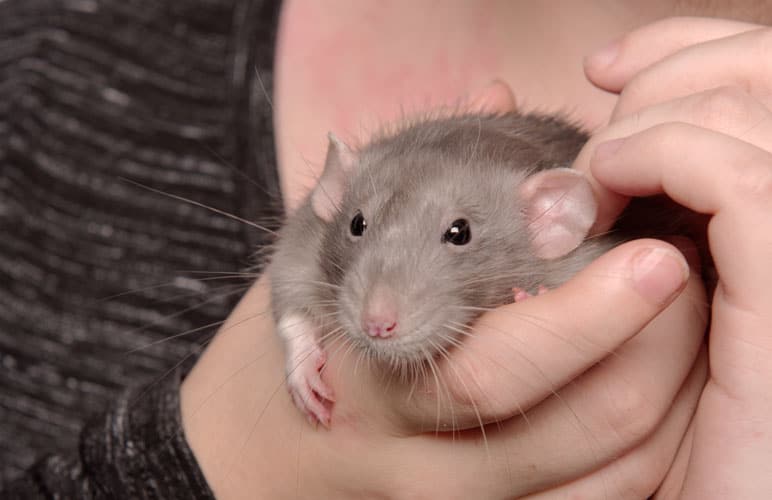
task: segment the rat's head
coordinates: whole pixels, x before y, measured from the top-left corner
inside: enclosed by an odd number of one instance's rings
[[[326,262],[320,262],[330,282],[341,286],[336,299],[338,320],[352,342],[379,358],[400,364],[422,360],[453,344],[466,333],[468,323],[486,309],[512,301],[512,287],[530,288],[537,284],[544,260],[559,257],[571,251],[581,242],[594,219],[594,200],[590,210],[578,210],[579,216],[565,216],[581,197],[581,204],[593,199],[585,178],[565,168],[533,173],[528,167],[518,168],[476,155],[443,154],[429,147],[412,148],[387,142],[373,145],[356,154],[332,136],[325,171],[311,198],[316,215],[328,221],[324,242]]]

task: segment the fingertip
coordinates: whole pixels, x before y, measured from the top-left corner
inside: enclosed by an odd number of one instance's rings
[[[615,223],[619,215],[624,209],[629,201],[628,197],[612,190],[595,175],[592,166],[594,159],[597,138],[592,138],[583,148],[571,166],[585,174],[592,188],[597,205],[597,209],[596,220],[589,233],[595,235],[607,232]]]
[[[656,306],[663,306],[669,303],[685,286],[689,276],[689,266],[685,258],[680,252],[670,245],[662,243],[662,245],[645,247],[636,252],[631,261],[631,274],[633,285],[640,295]]]
[[[608,181],[609,177],[613,178],[613,173],[615,169],[615,165],[618,154],[625,142],[627,138],[618,138],[606,141],[599,144],[595,147],[590,160],[590,170],[594,177],[601,182]]]
[[[592,262],[575,277],[555,290],[560,292],[561,298],[556,300],[566,300],[565,295],[575,297],[579,294],[589,302],[600,301],[612,310],[631,308],[640,319],[645,318],[647,322],[656,314],[667,306],[685,287],[690,274],[690,269],[686,260],[676,247],[664,241],[653,239],[639,239],[623,243],[613,248]],[[587,290],[597,290],[598,294],[593,296],[587,295]],[[603,283],[598,283],[598,278],[602,278]]]
[[[618,38],[600,48],[585,58],[585,66],[591,68],[599,70],[607,69],[617,60],[621,46],[621,39]]]
[[[620,153],[627,140],[625,137],[608,140],[596,145],[593,150],[589,162],[589,170],[593,177],[604,187],[613,189],[617,186],[619,178],[619,163]]]
[[[595,85],[605,90],[618,93],[621,89],[621,85],[613,79],[613,70],[615,67],[621,51],[622,39],[619,38],[602,47],[584,58],[583,63],[584,71],[587,78]]]

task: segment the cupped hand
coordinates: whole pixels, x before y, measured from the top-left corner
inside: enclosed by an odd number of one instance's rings
[[[597,261],[564,287],[484,316],[469,347],[452,360],[459,370],[475,369],[465,386],[446,380],[456,404],[436,406],[436,393],[417,392],[408,399],[341,352],[332,352],[325,375],[337,391],[331,430],[313,430],[291,402],[283,386],[283,354],[270,317],[267,280],[262,279],[251,289],[183,384],[182,414],[186,436],[217,498],[281,498],[285,496],[329,498],[513,498],[535,493],[561,499],[565,494],[606,495],[615,498],[641,498],[651,493],[662,479],[690,419],[706,374],[704,361],[692,366],[704,328],[690,301],[701,293],[699,280],[692,276],[683,294],[685,263],[678,252],[665,243],[643,240],[617,248]],[[469,423],[470,431],[451,433],[424,432],[418,429],[438,416]],[[485,438],[476,428],[475,411],[499,422],[486,427]],[[470,407],[466,386],[484,395]],[[671,306],[653,322],[649,321],[673,299]],[[612,313],[623,308],[629,313],[622,317]]]
[[[586,72],[597,85],[622,93],[611,124],[587,147],[579,168],[590,166],[609,208],[605,215],[610,218],[625,200],[614,196],[641,196],[664,193],[685,207],[711,216],[708,228],[709,248],[720,278],[713,300],[709,347],[710,374],[688,437],[684,442],[677,461],[659,495],[664,498],[768,498],[772,488],[768,465],[772,462],[772,293],[772,218],[772,81],[767,61],[772,41],[771,28],[711,19],[678,18],[657,23],[626,35],[611,52],[615,57],[588,58]],[[594,147],[610,137],[619,139]]]

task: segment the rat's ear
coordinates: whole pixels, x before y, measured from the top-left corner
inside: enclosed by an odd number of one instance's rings
[[[581,244],[595,220],[597,212],[597,205],[590,185],[584,175],[574,169],[566,168],[556,168],[538,172],[527,178],[520,188],[520,195],[523,202],[533,251],[539,258],[552,259],[566,255]]]
[[[503,114],[517,110],[516,100],[512,90],[507,83],[500,79],[496,79],[490,83],[484,88],[472,95],[468,107],[470,112],[483,113],[490,113]]]
[[[329,143],[323,172],[311,194],[311,205],[315,214],[322,219],[329,222],[337,213],[345,191],[350,172],[356,162],[356,156],[346,144],[331,132],[328,133]]]

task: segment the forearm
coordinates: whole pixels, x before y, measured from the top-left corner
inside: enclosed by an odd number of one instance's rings
[[[293,473],[298,451],[297,443],[286,435],[286,428],[297,429],[302,423],[288,405],[282,385],[283,372],[281,348],[273,333],[272,319],[267,309],[269,301],[265,286],[255,285],[244,297],[184,382],[181,388],[181,413],[186,436],[210,485],[219,498],[280,498],[283,492],[277,489],[297,483]]]

